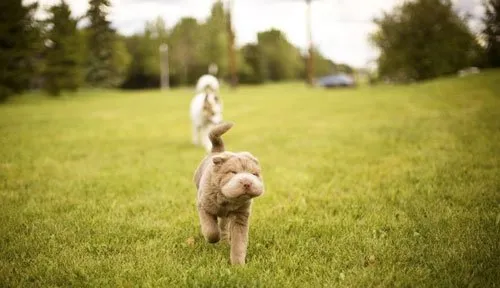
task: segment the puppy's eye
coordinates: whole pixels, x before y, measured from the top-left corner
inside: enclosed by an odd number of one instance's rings
[[[252,173],[254,176],[259,177],[260,174],[258,173]]]
[[[230,171],[231,174],[237,174],[237,172],[235,171]]]

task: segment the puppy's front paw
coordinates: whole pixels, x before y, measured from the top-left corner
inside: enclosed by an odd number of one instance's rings
[[[215,243],[219,242],[220,238],[220,234],[219,231],[206,231],[202,234],[204,234],[204,237],[208,243]]]
[[[245,265],[245,257],[231,257],[231,264],[234,265]]]

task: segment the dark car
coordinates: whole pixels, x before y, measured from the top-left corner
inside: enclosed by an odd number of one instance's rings
[[[352,87],[357,86],[353,77],[347,74],[333,74],[335,75],[331,75],[323,77],[322,77],[316,80],[316,85],[319,86],[327,88],[334,87]]]

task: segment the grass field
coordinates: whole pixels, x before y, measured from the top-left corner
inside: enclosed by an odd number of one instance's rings
[[[225,118],[237,123],[224,139],[229,150],[249,150],[261,160],[267,192],[253,204],[247,265],[239,268],[229,266],[229,246],[224,243],[213,245],[205,243],[199,231],[192,174],[205,152],[191,145],[188,111],[192,90],[133,92],[91,91],[56,99],[36,95],[20,97],[0,107],[0,287],[7,287],[159,287],[500,287],[500,71],[491,71],[477,76],[432,81],[420,85],[367,87],[350,90],[309,90],[302,84],[290,84],[243,87],[235,91],[224,90]]]

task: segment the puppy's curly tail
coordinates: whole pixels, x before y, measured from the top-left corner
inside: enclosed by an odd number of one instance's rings
[[[213,128],[211,130],[209,134],[209,138],[212,144],[212,153],[218,153],[223,152],[225,151],[224,144],[221,138],[221,134],[222,135],[228,131],[233,125],[233,123],[229,122],[225,122],[217,125]]]

